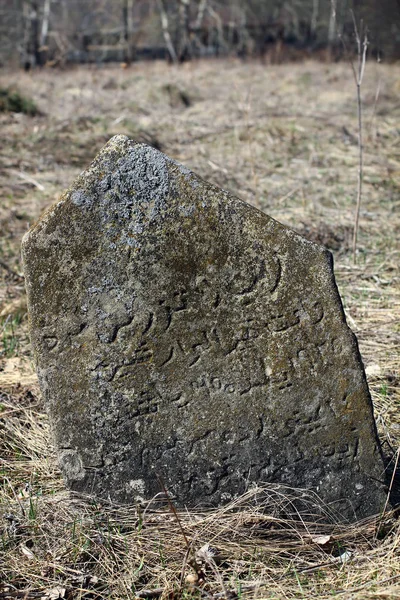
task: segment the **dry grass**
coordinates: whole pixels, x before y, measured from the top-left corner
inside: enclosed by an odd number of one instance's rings
[[[399,66],[368,64],[363,82],[365,135],[364,197],[361,212],[357,266],[353,265],[350,248],[357,184],[357,111],[351,71],[347,64],[323,65],[312,63],[267,67],[254,63],[209,61],[177,68],[160,63],[135,66],[127,70],[112,68],[26,74],[0,74],[0,86],[16,87],[33,98],[42,114],[35,117],[12,113],[0,113],[1,144],[0,149],[0,471],[0,598],[133,598],[148,589],[160,598],[299,598],[396,599],[400,597],[400,524],[390,514],[350,526],[338,525],[330,512],[323,521],[312,516],[318,500],[310,495],[303,499],[304,512],[295,519],[294,491],[269,485],[253,491],[225,508],[207,512],[182,512],[178,516],[188,541],[187,545],[174,515],[150,503],[148,508],[105,506],[66,493],[58,470],[32,364],[27,335],[26,309],[19,253],[20,237],[45,206],[52,202],[112,134],[123,133],[155,144],[206,178],[226,188],[309,237],[327,245],[335,254],[337,280],[351,327],[356,331],[369,380],[379,431],[387,455],[394,457],[400,444],[399,325],[400,296],[399,275],[400,191]]]

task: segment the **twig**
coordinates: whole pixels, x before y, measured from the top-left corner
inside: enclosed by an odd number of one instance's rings
[[[20,499],[16,493],[14,488],[8,477],[5,476],[5,480],[9,486],[15,499],[19,505],[22,514],[25,519],[26,516],[26,512],[20,500]]]
[[[35,187],[41,191],[45,191],[45,187],[29,175],[21,171],[15,170],[13,169],[10,171],[24,181],[30,183],[35,186]]]
[[[166,497],[170,508],[178,524],[180,530],[184,539],[186,545],[189,550],[191,546],[191,545],[186,535],[178,515],[175,507],[169,495],[162,477],[159,475],[157,475]]]
[[[164,588],[156,588],[152,590],[148,589],[143,589],[138,592],[135,592],[135,597],[140,598],[157,598],[161,596],[164,591]]]
[[[362,43],[353,11],[351,11],[357,46],[357,70],[352,60],[350,61],[356,86],[357,94],[358,131],[359,162],[358,167],[358,176],[357,195],[356,210],[353,234],[353,242],[352,246],[353,254],[353,262],[356,263],[356,252],[359,223],[360,208],[361,208],[363,176],[363,133],[362,112],[361,87],[365,69],[368,43],[367,31],[365,31],[363,42]],[[361,21],[361,32],[363,26]]]
[[[386,500],[382,514],[381,521],[385,514],[390,497],[394,481],[396,474],[397,469],[400,455],[400,445],[399,447],[396,456],[394,467],[387,495]],[[380,522],[379,525],[377,529],[379,531],[380,526]]]
[[[293,195],[301,189],[301,186],[298,186],[290,191],[286,194],[278,199],[277,202],[278,205],[282,204],[282,203]]]
[[[0,600],[10,600],[16,598],[23,600],[38,599],[42,599],[47,597],[43,595],[43,592],[39,592],[19,590],[11,590],[4,592],[0,591]]]
[[[374,101],[373,109],[369,125],[369,136],[373,135],[372,134],[372,129],[374,122],[375,118],[376,120],[377,106],[381,89],[381,85],[382,79],[380,73],[379,76]],[[381,61],[379,55],[377,61],[378,65],[379,65]]]

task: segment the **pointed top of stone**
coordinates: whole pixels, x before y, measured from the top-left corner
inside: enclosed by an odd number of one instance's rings
[[[383,467],[366,381],[355,338],[347,326],[334,278],[330,253],[223,190],[213,186],[154,148],[117,136],[111,139],[91,164],[24,237],[23,250],[32,338],[40,383],[48,409],[63,473],[70,488],[119,502],[147,500],[161,491],[158,476],[162,476],[177,505],[215,505],[229,500],[257,483],[272,482],[313,489],[328,503],[334,503],[345,519],[378,513],[384,502]]]

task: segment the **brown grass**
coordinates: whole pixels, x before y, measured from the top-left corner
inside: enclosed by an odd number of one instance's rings
[[[312,62],[274,67],[235,61],[208,61],[171,68],[162,63],[136,65],[129,69],[107,68],[21,74],[0,73],[0,86],[17,88],[35,101],[42,114],[34,117],[13,113],[0,113],[2,141],[0,148],[0,482],[0,598],[133,598],[150,592],[161,598],[300,598],[395,599],[400,597],[400,530],[398,521],[389,514],[349,526],[338,525],[330,512],[323,521],[312,516],[318,500],[309,494],[303,502],[304,512],[295,519],[293,500],[298,491],[265,485],[221,509],[205,512],[179,512],[179,518],[189,543],[188,547],[174,515],[152,503],[145,509],[102,505],[67,493],[60,477],[35,376],[27,334],[26,308],[19,252],[20,239],[28,227],[86,165],[111,134],[122,133],[155,144],[208,179],[224,187],[312,239],[325,244],[334,252],[337,279],[350,325],[357,334],[370,385],[379,432],[387,455],[394,457],[400,444],[399,315],[400,305],[399,264],[400,203],[399,66],[367,64],[363,85],[365,136],[363,205],[361,210],[357,265],[353,266],[350,249],[357,181],[357,109],[351,71],[347,64],[323,65]],[[171,102],[170,89],[189,103]]]

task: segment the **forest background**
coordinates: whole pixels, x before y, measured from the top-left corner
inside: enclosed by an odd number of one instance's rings
[[[167,58],[172,61],[180,62],[196,57],[235,55],[241,57],[262,57],[268,61],[279,62],[289,59],[299,59],[311,54],[336,58],[342,57],[345,46],[350,46],[354,35],[354,19],[359,25],[362,21],[368,26],[370,54],[385,60],[393,60],[400,57],[400,0],[262,0],[164,0],[0,0],[0,64],[22,64],[27,68],[45,64],[53,66],[74,63],[121,61],[128,63],[137,59]]]

